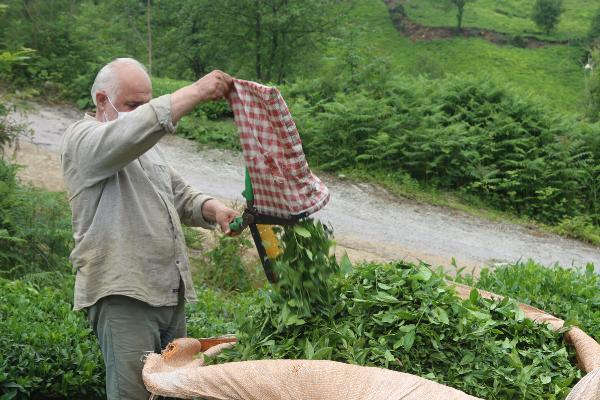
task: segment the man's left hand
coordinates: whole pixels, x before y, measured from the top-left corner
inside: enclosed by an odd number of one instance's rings
[[[215,221],[220,227],[223,232],[228,236],[237,236],[239,232],[230,231],[229,225],[239,213],[236,211],[226,206],[216,199],[212,199],[205,202],[202,208],[202,213],[205,219]]]

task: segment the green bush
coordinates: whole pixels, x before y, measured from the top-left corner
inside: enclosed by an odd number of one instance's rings
[[[536,0],[532,12],[532,19],[539,28],[544,30],[545,33],[548,34],[555,29],[559,22],[561,14],[564,10],[563,5],[563,0]]]
[[[0,280],[0,372],[0,392],[4,393],[3,399],[19,398],[74,398],[97,399],[105,398],[103,362],[99,347],[83,314],[72,312],[72,277],[62,276],[62,287],[48,287],[36,288],[30,284],[18,280],[14,281]]]
[[[588,40],[596,43],[597,45],[599,40],[600,42],[600,8],[599,8],[594,15],[591,21],[590,25],[590,29],[588,35]]]
[[[230,237],[220,234],[216,235],[216,243],[211,249],[207,249],[200,255],[192,257],[191,261],[195,269],[194,274],[195,281],[200,285],[206,286],[227,292],[238,291],[247,291],[261,284],[264,280],[258,271],[258,267],[255,262],[250,263],[245,259],[246,255],[253,245],[246,232],[240,236],[234,237]]]
[[[303,139],[304,149],[312,165],[328,170],[356,169],[393,174],[404,172],[424,184],[443,189],[458,190],[478,196],[494,207],[555,225],[567,217],[587,216],[595,226],[600,225],[600,125],[581,122],[559,114],[533,101],[522,98],[504,86],[493,81],[454,77],[442,80],[402,77],[388,84],[383,95],[358,88],[348,94],[339,92],[333,99],[320,101],[304,94],[289,102]]]
[[[17,123],[10,114],[15,111],[15,106],[11,107],[0,101],[0,159],[3,159],[6,148],[12,145],[19,136],[24,136],[29,133],[29,132],[25,125]]]
[[[0,159],[0,277],[13,279],[28,273],[44,271],[56,271],[69,272],[70,268],[68,258],[73,241],[72,237],[71,216],[67,202],[62,193],[52,193],[37,189],[20,185],[16,178],[17,167]]]
[[[209,145],[215,147],[233,150],[241,151],[241,146],[239,137],[235,126],[233,120],[215,121],[208,120],[204,117],[199,117],[195,115],[190,115],[181,119],[177,126],[176,133],[180,136],[193,140],[203,145]]]
[[[235,334],[237,327],[237,321],[241,320],[246,313],[250,304],[254,301],[256,294],[252,292],[241,293],[237,291],[233,293],[207,287],[197,287],[198,298],[198,302],[186,305],[187,323],[187,336],[197,338],[219,336],[227,334]]]
[[[499,294],[509,296],[522,302],[536,307],[578,326],[585,331],[596,340],[600,342],[600,276],[594,271],[594,266],[590,264],[585,268],[565,268],[557,265],[549,267],[545,267],[530,260],[510,265],[482,269],[478,280],[471,275],[459,275],[456,280]]]
[[[105,398],[104,364],[98,344],[83,313],[72,311],[74,277],[57,272],[45,272],[24,275],[20,280],[10,281],[0,278],[0,385],[1,399],[38,399],[45,398],[68,399],[74,398],[97,399]],[[235,318],[236,313],[244,314],[255,297],[254,293],[228,293],[204,287],[198,289],[198,303],[186,305],[189,337],[211,337],[235,332],[240,317]]]

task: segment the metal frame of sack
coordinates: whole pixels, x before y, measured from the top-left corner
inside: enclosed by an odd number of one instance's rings
[[[288,218],[277,217],[261,213],[254,207],[254,197],[250,175],[246,167],[245,184],[245,188],[242,194],[246,200],[246,207],[241,216],[237,217],[230,225],[231,231],[240,232],[249,227],[253,240],[258,252],[260,260],[267,278],[270,283],[276,283],[278,278],[274,271],[259,231],[257,224],[264,225],[277,225],[281,226],[288,225],[292,225],[310,214],[307,212],[296,215],[292,215]],[[276,245],[274,242],[269,245]]]

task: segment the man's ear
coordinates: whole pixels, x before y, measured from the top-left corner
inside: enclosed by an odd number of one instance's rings
[[[97,107],[101,105],[103,110],[105,106],[105,104],[107,101],[107,95],[102,91],[97,91],[95,97],[96,95],[96,103]]]

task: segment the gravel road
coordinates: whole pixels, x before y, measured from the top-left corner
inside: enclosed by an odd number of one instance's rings
[[[394,196],[374,185],[355,183],[329,176],[320,176],[331,190],[332,198],[327,207],[315,215],[333,226],[338,246],[355,260],[364,259],[382,261],[399,259],[422,260],[434,265],[450,266],[454,257],[459,266],[472,268],[530,258],[545,265],[559,263],[564,266],[580,266],[592,262],[600,272],[600,248],[514,224],[487,221],[455,210],[423,204]],[[242,203],[243,176],[244,168],[241,154],[218,150],[200,150],[195,143],[175,136],[168,136],[161,140],[160,145],[168,160],[193,186],[222,199]],[[21,172],[23,179],[54,190],[61,190],[58,150],[63,132],[68,125],[81,117],[82,113],[68,106],[33,105],[27,114],[15,117],[28,123],[35,133],[32,139],[22,138],[18,161],[27,167]]]

